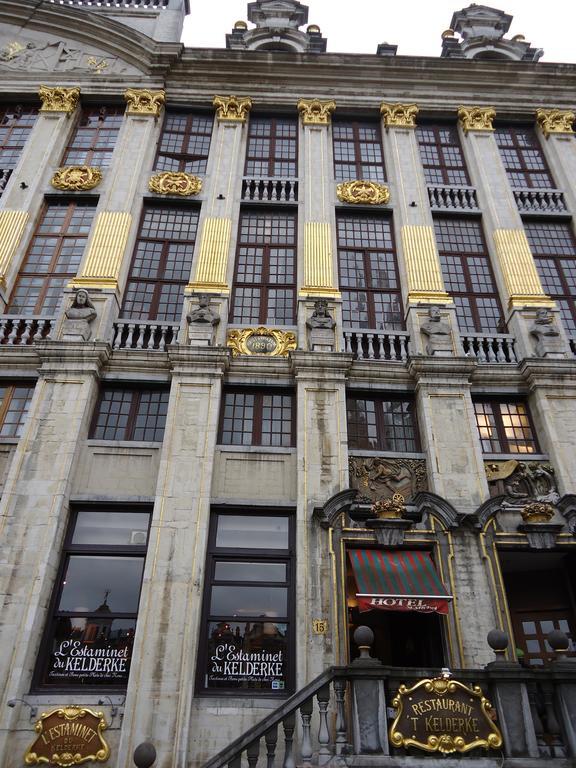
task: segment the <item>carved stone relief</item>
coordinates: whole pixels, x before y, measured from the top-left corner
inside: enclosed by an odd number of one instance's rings
[[[367,457],[351,456],[349,462],[350,487],[359,491],[359,496],[374,502],[379,502],[385,499],[392,499],[395,494],[401,494],[406,500],[417,493],[428,489],[426,462],[422,459]]]
[[[558,493],[553,467],[548,462],[520,462],[514,459],[504,461],[489,461],[484,463],[491,496],[506,496],[503,506],[523,507],[529,502],[537,502],[555,505],[560,497]]]

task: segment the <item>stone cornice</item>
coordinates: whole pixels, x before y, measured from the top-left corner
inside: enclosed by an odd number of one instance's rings
[[[417,387],[449,388],[460,387],[467,389],[470,385],[471,379],[478,365],[477,361],[466,358],[445,357],[441,358],[426,356],[410,358],[408,365],[409,372],[417,382]]]
[[[44,377],[55,376],[70,376],[91,374],[97,377],[110,358],[111,348],[107,342],[62,342],[43,339],[34,345],[40,361],[39,374]]]
[[[172,371],[172,375],[181,377],[212,376],[218,377],[223,375],[230,365],[231,352],[223,347],[187,346],[174,344],[167,347],[168,356]]]
[[[576,397],[576,360],[571,359],[548,361],[544,359],[529,358],[522,361],[520,365],[520,371],[530,390],[545,388],[551,390],[556,390],[561,394],[571,397]]]
[[[311,352],[300,350],[290,353],[291,370],[297,379],[307,379],[324,380],[345,379],[351,368],[353,361],[353,355],[348,353],[318,352]]]

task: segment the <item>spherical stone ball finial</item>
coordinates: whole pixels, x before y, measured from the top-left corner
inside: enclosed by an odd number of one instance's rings
[[[235,30],[247,30],[248,26],[247,22],[242,20],[239,20],[235,22],[234,27]]]
[[[497,653],[503,653],[507,649],[509,642],[508,636],[503,630],[493,629],[487,634],[487,641],[490,647]]]
[[[570,650],[570,641],[567,635],[560,630],[552,630],[547,636],[548,643],[556,653],[561,652],[559,653],[565,652]]]
[[[442,33],[441,38],[444,39],[451,38],[455,37],[455,33],[453,29],[447,29]]]
[[[319,26],[315,24],[311,24],[307,26],[306,32],[309,34],[317,34],[317,35],[321,34],[321,31]]]
[[[358,647],[369,647],[373,645],[374,639],[374,633],[369,627],[365,626],[359,626],[355,631],[353,635],[354,641]]]
[[[149,742],[143,742],[136,747],[133,757],[134,762],[137,768],[150,768],[156,760],[157,753],[154,745]]]

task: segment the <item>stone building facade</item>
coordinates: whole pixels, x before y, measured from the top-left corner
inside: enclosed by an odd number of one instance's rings
[[[160,768],[238,765],[245,747],[250,768],[274,752],[276,724],[280,764],[431,765],[435,755],[394,743],[389,727],[398,686],[440,674],[480,684],[494,705],[503,744],[471,755],[477,766],[572,767],[576,758],[576,597],[576,298],[574,65],[546,63],[520,34],[508,39],[511,16],[476,4],[455,13],[438,58],[398,57],[395,46],[383,42],[375,55],[331,53],[304,5],[294,0],[257,0],[220,49],[189,49],[179,42],[188,0],[69,1],[5,0],[0,5],[0,391],[0,598],[0,764],[5,768],[37,763],[29,750],[40,714],[75,705],[104,713],[109,766],[128,768],[139,743],[153,743]]]

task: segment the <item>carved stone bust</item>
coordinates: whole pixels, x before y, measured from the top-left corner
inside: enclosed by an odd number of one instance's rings
[[[543,358],[548,356],[563,357],[565,352],[562,338],[553,313],[548,308],[539,308],[536,312],[536,316],[530,329],[530,333],[536,340],[536,355]]]
[[[319,299],[314,304],[314,309],[311,316],[307,319],[306,324],[309,329],[324,329],[333,330],[336,324],[335,321],[329,313],[327,301],[323,299]]]
[[[208,324],[215,326],[219,324],[220,320],[220,316],[210,308],[210,296],[207,294],[200,294],[197,296],[198,306],[187,315],[187,319],[188,323],[201,324]]]
[[[448,356],[452,354],[452,334],[450,325],[442,320],[441,311],[440,307],[436,305],[430,305],[428,312],[428,317],[420,326],[422,332],[428,339],[425,349],[426,355]]]
[[[65,311],[65,319],[63,323],[62,334],[63,340],[84,341],[89,341],[91,338],[91,329],[90,325],[97,315],[95,308],[90,299],[88,292],[84,289],[79,289],[75,295],[73,302],[69,308]]]

